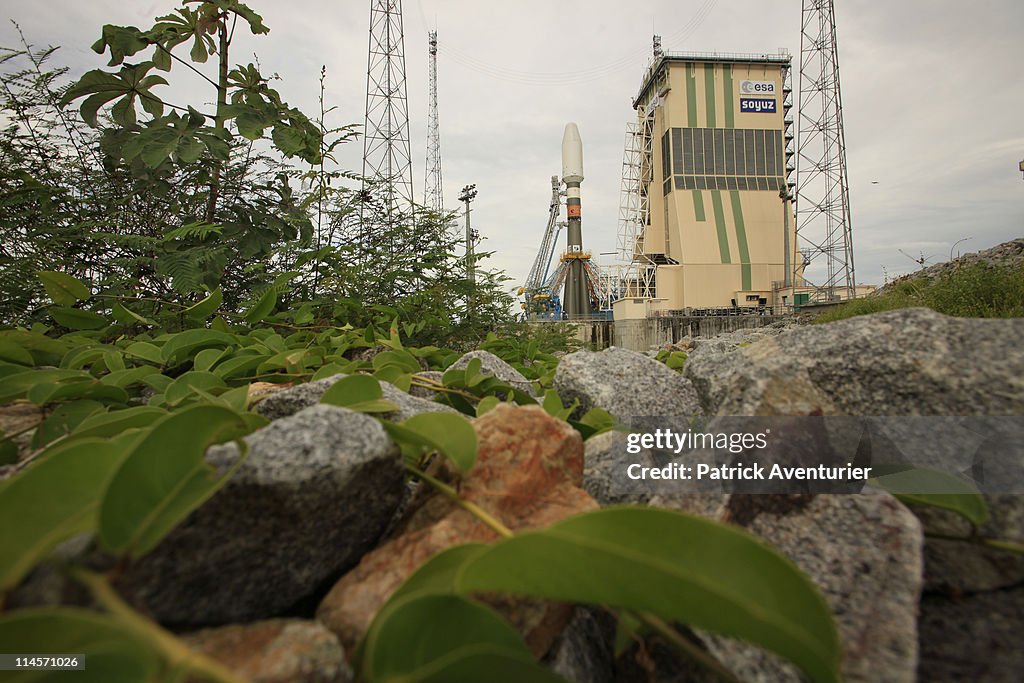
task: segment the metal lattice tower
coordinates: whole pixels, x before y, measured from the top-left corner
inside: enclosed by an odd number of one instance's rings
[[[425,185],[424,202],[427,207],[439,213],[443,213],[443,193],[440,140],[438,109],[437,72],[437,32],[432,30],[429,34],[429,96]]]
[[[813,288],[809,301],[832,301],[842,298],[854,298],[855,280],[845,142],[843,124],[834,4],[834,0],[802,0],[801,40],[797,138],[796,192],[797,237],[803,254],[803,264],[794,263],[794,280],[799,283],[798,269],[802,269],[804,284]]]
[[[363,158],[363,196],[372,198],[373,203],[381,208],[387,227],[393,227],[411,215],[413,203],[411,159],[401,0],[372,0],[371,4]],[[361,224],[365,211],[365,207],[361,212]]]

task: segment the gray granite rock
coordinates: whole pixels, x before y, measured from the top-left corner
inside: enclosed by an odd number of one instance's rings
[[[162,622],[183,625],[221,624],[276,616],[318,589],[323,582],[356,563],[375,544],[405,494],[404,471],[399,452],[376,419],[346,409],[317,405],[276,421],[245,439],[251,449],[247,459],[225,486],[177,527],[154,550],[129,567],[120,585]],[[222,471],[238,459],[238,447],[230,444],[211,448],[206,459]]]
[[[614,679],[614,651],[615,619],[611,614],[599,607],[577,606],[569,623],[562,634],[545,656],[544,661],[559,675],[571,683],[612,683]]]
[[[1024,584],[1024,555],[1002,550],[937,538],[925,538],[925,590],[955,593],[986,591]],[[978,530],[980,537],[1024,542],[1024,496],[1016,494],[985,495],[990,517]],[[925,533],[966,538],[973,533],[969,522],[953,512],[922,506],[914,506],[913,510],[921,520]]]
[[[530,381],[517,370],[506,362],[492,353],[481,350],[467,352],[452,364],[448,369],[458,369],[465,368],[472,359],[479,359],[481,363],[481,371],[485,374],[490,374],[508,383],[513,387],[535,396],[537,395]]]
[[[920,608],[920,660],[917,679],[923,683],[961,683],[967,681],[983,681],[987,683],[1019,683],[1024,669],[1024,649],[1021,644],[1021,636],[1024,631],[1024,585],[1010,589],[994,591],[955,598],[933,594],[922,597]]]
[[[845,681],[914,682],[917,663],[917,604],[922,585],[921,531],[919,522],[904,506],[887,493],[871,490],[862,494],[832,495],[772,495],[710,494],[694,499],[688,496],[653,498],[650,504],[679,509],[734,523],[765,539],[797,564],[819,586],[836,620],[844,650],[843,673]],[[745,681],[798,681],[800,674],[789,664],[750,645],[716,636],[701,634],[710,652]]]
[[[799,328],[730,351],[697,349],[689,358],[683,373],[693,382],[706,411],[726,415],[1018,415],[1024,413],[1024,346],[1007,342],[1024,337],[1024,319],[989,320],[952,318],[927,309],[905,309]]]
[[[700,414],[701,410],[697,395],[689,381],[663,364],[640,353],[612,346],[600,352],[581,351],[565,356],[559,363],[554,380],[554,387],[565,404],[579,398],[580,404],[576,414],[582,414],[594,407],[601,407],[620,420],[626,421],[635,416],[683,416]]]
[[[317,404],[327,389],[346,375],[339,374],[327,378],[299,385],[295,387],[270,394],[254,408],[256,412],[271,420],[276,420],[296,413],[304,408]],[[380,382],[384,399],[395,402],[399,407],[398,411],[382,414],[384,418],[399,422],[417,414],[428,412],[457,412],[451,407],[411,395],[386,382]]]

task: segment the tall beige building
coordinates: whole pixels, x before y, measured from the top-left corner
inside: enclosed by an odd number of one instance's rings
[[[632,276],[646,281],[646,286],[629,286],[629,296],[615,303],[615,319],[714,309],[784,307],[792,304],[794,263],[800,264],[790,190],[793,125],[788,115],[792,100],[788,87],[789,55],[691,54],[670,53],[659,56],[649,69],[633,107],[637,110],[639,136],[643,143],[637,187],[641,196],[635,229],[634,265],[648,274]]]

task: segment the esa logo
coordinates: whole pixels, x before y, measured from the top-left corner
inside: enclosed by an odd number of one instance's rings
[[[740,83],[740,93],[743,95],[776,95],[776,90],[775,82],[770,81],[760,81],[742,80]]]
[[[773,98],[740,98],[740,111],[746,113],[776,113],[776,100]]]

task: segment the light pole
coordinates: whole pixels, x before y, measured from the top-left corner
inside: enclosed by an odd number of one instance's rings
[[[475,286],[475,272],[473,238],[470,216],[470,205],[477,195],[476,184],[464,186],[457,200],[464,202],[466,206],[465,213],[465,222],[466,236],[465,240],[466,256],[466,266],[467,278],[472,286]]]

